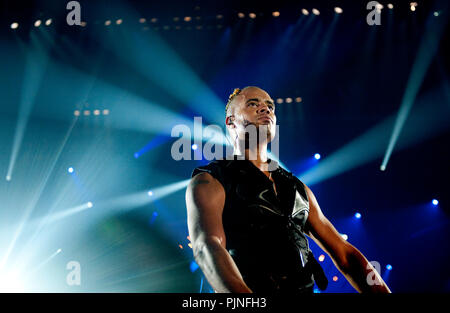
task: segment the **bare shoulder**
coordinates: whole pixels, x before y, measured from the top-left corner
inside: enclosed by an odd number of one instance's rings
[[[305,190],[306,193],[308,198],[310,209],[314,209],[312,210],[319,208],[317,200],[314,194],[310,188],[304,183],[303,183]]]
[[[221,244],[225,246],[225,235],[222,223],[222,217],[225,201],[225,192],[221,183],[208,173],[204,172],[196,175],[192,178],[186,192],[186,200],[188,223],[188,227],[192,242],[202,242],[209,238],[213,238]]]
[[[202,202],[206,201],[209,202],[214,201],[218,201],[225,198],[225,191],[221,183],[210,174],[206,172],[204,172],[196,175],[192,178],[188,186],[187,194],[192,194],[194,202],[200,201]]]

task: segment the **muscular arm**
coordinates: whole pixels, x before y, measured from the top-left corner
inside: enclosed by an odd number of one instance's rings
[[[226,240],[222,223],[222,214],[225,201],[225,192],[221,184],[208,173],[201,173],[193,177],[187,189],[186,195],[186,199],[189,233],[193,246],[194,257],[209,282],[216,292],[234,292],[238,293],[247,292],[252,292],[245,283],[234,261],[226,249]]]
[[[331,258],[336,266],[350,283],[358,292],[387,293],[391,292],[388,287],[378,273],[359,250],[343,239],[328,219],[324,216],[312,191],[305,185],[310,205],[310,210],[306,226],[306,234],[314,240]],[[370,285],[367,281],[368,276],[374,283]]]

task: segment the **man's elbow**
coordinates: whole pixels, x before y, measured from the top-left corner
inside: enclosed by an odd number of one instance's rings
[[[350,271],[351,267],[351,260],[354,255],[357,251],[357,250],[354,246],[347,242],[345,242],[341,250],[338,254],[336,258],[336,263],[339,268],[343,273],[347,273]]]
[[[209,250],[215,250],[220,247],[221,243],[221,241],[219,237],[215,236],[207,236],[196,239],[193,244],[193,254],[195,259],[199,264],[204,262],[205,260],[206,251]]]

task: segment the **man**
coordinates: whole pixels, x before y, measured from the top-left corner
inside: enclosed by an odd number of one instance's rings
[[[391,293],[388,287],[360,251],[343,239],[330,222],[323,214],[312,191],[297,178],[279,166],[267,157],[267,145],[275,136],[276,124],[275,105],[268,93],[257,87],[247,87],[241,90],[237,88],[229,98],[226,109],[226,125],[234,145],[234,158],[214,161],[205,166],[196,168],[186,193],[189,235],[192,241],[194,257],[208,281],[216,292],[248,293],[255,292],[284,293],[312,293],[315,280],[320,289],[326,289],[327,281],[320,266],[310,251],[306,235],[311,238],[330,256],[337,267],[358,292],[370,292]],[[248,129],[251,125],[257,129],[256,144],[252,144]]]

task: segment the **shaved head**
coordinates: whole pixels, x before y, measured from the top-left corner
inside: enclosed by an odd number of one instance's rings
[[[236,88],[233,93],[229,96],[229,99],[226,106],[226,116],[234,115],[233,114],[234,108],[236,102],[239,102],[245,99],[252,91],[257,91],[255,92],[263,93],[269,98],[270,98],[269,94],[264,90],[256,86],[248,86],[242,89]]]

